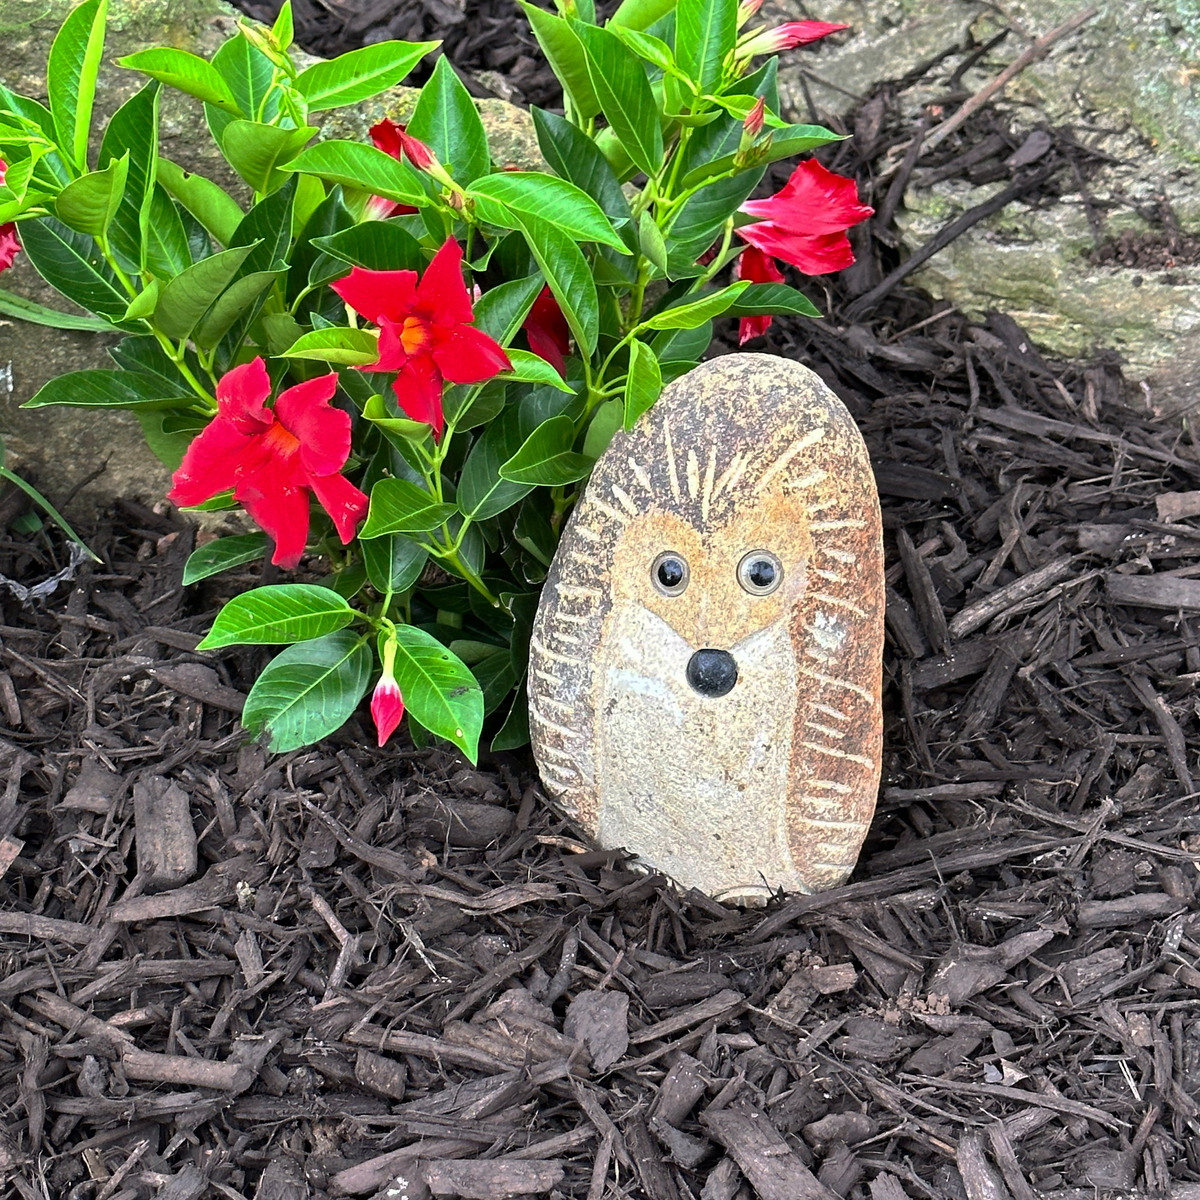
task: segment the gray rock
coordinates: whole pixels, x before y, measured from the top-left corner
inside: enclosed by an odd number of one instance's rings
[[[13,468],[30,473],[54,500],[60,501],[103,463],[104,473],[76,493],[69,510],[81,513],[116,496],[159,500],[170,485],[168,472],[145,446],[139,424],[132,416],[59,408],[30,412],[19,409],[49,379],[69,371],[114,365],[105,350],[118,339],[106,335],[72,332],[0,318],[0,428]],[[209,57],[236,31],[236,12],[220,0],[112,0],[96,104],[98,126],[146,81],[144,76],[114,65],[119,57],[153,45],[172,45]],[[5,49],[0,61],[0,81],[18,93],[46,100],[45,60],[55,32],[73,5],[70,0],[0,0],[0,35]],[[161,154],[222,184],[245,205],[249,194],[221,157],[207,129],[199,101],[164,88],[161,121]],[[541,164],[529,114],[500,101],[478,102],[496,162],[529,168]],[[369,127],[385,115],[402,122],[412,112],[417,90],[400,86],[360,108],[317,115],[322,137],[366,138]],[[79,311],[39,278],[25,255],[19,255],[13,268],[0,276],[0,287],[61,311]]]
[[[1083,356],[1100,347],[1114,347],[1126,357],[1126,372],[1155,410],[1168,411],[1191,404],[1200,360],[1200,268],[1185,267],[1163,272],[1094,265],[1089,259],[1095,243],[1081,194],[1076,192],[1041,210],[1017,203],[963,235],[911,278],[975,318],[990,309],[1009,312],[1046,348],[1060,356]],[[1097,0],[1098,16],[1011,82],[1000,104],[1018,131],[1045,123],[1071,126],[1081,140],[1116,159],[1087,184],[1107,237],[1152,229],[1143,214],[1165,195],[1185,232],[1200,229],[1200,90],[1193,85],[1200,48],[1200,11],[1191,0],[1169,0],[1152,6],[1141,0]],[[833,0],[822,7],[820,18],[851,24],[851,31],[815,48],[784,56],[780,70],[781,102],[789,119],[808,120],[801,78],[821,113],[843,115],[881,80],[898,78],[939,52],[961,44],[969,31],[982,43],[1009,19],[1015,32],[964,77],[963,88],[973,91],[992,78],[1029,43],[1079,11],[1079,0],[1009,0],[1000,17],[991,7],[962,0]],[[958,180],[923,188],[918,179],[908,191],[900,220],[907,246],[915,249],[944,224],[1003,187],[1002,183],[973,188]],[[764,12],[771,22],[802,16],[793,0],[770,0]],[[911,114],[938,92],[923,85],[903,93],[901,102]],[[962,58],[948,58],[946,75]]]

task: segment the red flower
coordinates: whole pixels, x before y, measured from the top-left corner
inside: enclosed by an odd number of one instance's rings
[[[570,333],[568,324],[557,301],[547,285],[537,297],[523,326],[531,351],[549,362],[561,376],[566,377],[565,356],[570,352]]]
[[[394,676],[393,667],[396,651],[396,643],[389,639],[384,649],[383,670],[373,694],[370,709],[377,730],[378,746],[383,747],[402,719],[405,709],[402,695]]]
[[[22,248],[17,236],[15,223],[8,222],[0,225],[0,272],[10,268],[17,253]],[[0,186],[4,183],[7,167],[4,160],[0,158]]]
[[[505,352],[491,337],[473,327],[474,314],[461,272],[462,251],[452,237],[441,247],[419,281],[415,270],[376,271],[355,267],[348,276],[330,285],[353,310],[380,327],[379,360],[361,370],[399,372],[393,385],[400,407],[410,418],[430,424],[438,438],[443,428],[442,393],[443,379],[462,384],[481,382],[512,366]]]
[[[230,488],[249,514],[275,541],[274,564],[290,569],[296,566],[305,547],[309,528],[309,492],[313,493],[331,518],[343,543],[349,543],[368,508],[368,497],[340,474],[350,453],[351,423],[348,414],[329,405],[337,385],[336,372],[307,381],[281,392],[272,410],[264,405],[272,389],[263,359],[257,358],[226,373],[217,385],[218,415],[190,444],[167,497],[180,506],[197,505]]]
[[[786,23],[775,28],[754,33],[737,51],[739,59],[765,54],[773,54],[811,43],[837,32],[847,29],[849,25],[814,21],[796,21]]]
[[[433,159],[432,152],[419,140],[408,135],[403,126],[385,118],[369,129],[374,146],[400,161],[403,153],[407,152],[409,158],[418,168],[422,168],[421,158],[427,163]],[[419,212],[416,207],[390,201],[381,197],[371,197],[367,204],[366,213],[369,219],[382,219],[396,215],[409,214]]]
[[[738,260],[736,273],[739,280],[749,280],[755,283],[784,282],[784,277],[774,260],[751,245],[745,248]],[[742,317],[739,323],[739,346],[752,338],[764,335],[773,322],[773,317],[769,315]]]
[[[844,230],[873,215],[874,209],[859,203],[855,181],[830,172],[813,158],[799,164],[786,184],[778,193],[766,199],[745,202],[740,211],[767,219],[735,230],[739,237],[764,253],[783,259],[811,276],[841,270],[854,262],[854,256]]]

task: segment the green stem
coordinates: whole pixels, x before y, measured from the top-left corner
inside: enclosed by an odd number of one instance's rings
[[[53,519],[67,535],[83,549],[94,562],[98,563],[102,561],[86,544],[62,515],[42,494],[9,469],[0,466],[0,477],[12,483],[27,495]]]
[[[155,328],[152,332],[159,344],[171,359],[192,388],[204,402],[210,413],[215,413],[218,407],[214,395],[203,386],[187,364],[183,341],[177,345],[159,330]]]

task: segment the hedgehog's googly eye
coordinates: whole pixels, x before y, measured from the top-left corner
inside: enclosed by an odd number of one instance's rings
[[[689,579],[689,568],[686,560],[678,552],[668,551],[660,554],[655,558],[651,568],[651,576],[654,585],[659,592],[670,597],[678,596],[686,589]]]
[[[775,591],[783,580],[783,567],[776,555],[764,550],[755,550],[745,555],[740,561],[737,572],[739,583],[746,592],[754,596],[766,596]]]

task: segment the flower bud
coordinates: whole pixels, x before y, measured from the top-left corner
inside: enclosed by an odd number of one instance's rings
[[[762,29],[753,33],[737,47],[736,55],[739,60],[748,59],[759,55],[774,54],[800,46],[809,44],[836,32],[847,29],[849,25],[814,21],[799,21],[786,23],[772,29]]]
[[[737,28],[739,29],[757,14],[762,5],[763,0],[742,0],[738,7],[737,16]]]
[[[742,139],[743,143],[748,141],[752,143],[756,139],[763,129],[765,114],[765,97],[759,97],[756,103],[745,118]]]
[[[384,648],[383,667],[382,673],[373,693],[370,709],[377,731],[379,748],[384,746],[401,721],[405,711],[403,699],[393,673],[397,644],[389,637]]]

